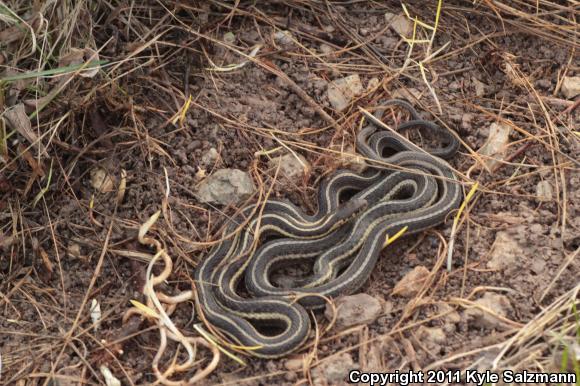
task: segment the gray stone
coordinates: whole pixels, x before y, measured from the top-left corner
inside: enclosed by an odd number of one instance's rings
[[[379,317],[383,309],[381,302],[377,299],[367,294],[361,293],[360,294],[345,296],[338,298],[335,303],[336,307],[336,326],[341,329],[355,325],[372,323]],[[333,315],[332,307],[327,306],[325,313],[327,319],[331,320]]]
[[[255,187],[250,176],[246,173],[237,169],[220,169],[204,180],[198,186],[195,193],[198,200],[203,203],[218,204],[226,205],[233,203],[238,203],[250,197],[255,192]]]
[[[301,371],[305,363],[305,362],[304,358],[289,358],[291,359],[287,359],[284,363],[284,366],[287,370],[292,371]]]
[[[210,166],[214,164],[218,159],[219,158],[219,154],[216,149],[212,147],[204,154],[203,155],[201,159],[201,163],[206,166]]]
[[[327,93],[328,100],[334,109],[338,111],[342,111],[347,108],[354,97],[360,95],[363,91],[363,87],[360,78],[357,73],[346,77],[334,80],[328,84]]]
[[[443,329],[439,327],[427,327],[422,325],[417,329],[416,336],[417,340],[421,343],[421,346],[425,347],[430,350],[437,351],[440,349],[441,345],[446,342],[446,335]]]
[[[491,311],[502,317],[507,317],[512,307],[508,298],[503,295],[490,292],[485,292],[481,298],[475,301],[475,304],[484,308],[484,309],[475,306],[464,311],[464,317],[469,321],[467,322],[479,328],[500,329],[510,328],[504,322],[488,311]]]
[[[497,165],[505,158],[506,147],[509,141],[509,136],[511,129],[509,125],[502,123],[497,123],[495,122],[490,125],[488,138],[485,144],[480,148],[479,153],[485,156],[484,161],[488,168],[492,169]]]
[[[417,266],[406,274],[395,286],[393,290],[393,295],[398,295],[404,297],[412,297],[418,294],[425,281],[429,277],[430,271],[426,267],[422,266]]]
[[[294,39],[292,33],[289,31],[283,30],[285,31],[278,31],[273,34],[273,38],[275,42],[284,45],[290,45],[293,41]]]
[[[472,78],[472,82],[473,82],[475,88],[475,92],[478,97],[480,97],[484,95],[485,93],[485,89],[487,86],[487,85],[475,78]]]
[[[310,170],[310,164],[302,155],[294,153],[295,154],[289,153],[272,159],[268,162],[270,168],[276,169],[280,163],[280,167],[279,174],[289,179],[296,179],[301,177]]]
[[[346,353],[343,353],[339,355],[333,356],[325,360],[317,367],[312,370],[313,384],[317,386],[328,385],[342,385],[347,384],[348,375],[349,371],[357,367],[354,362],[350,354]]]
[[[325,55],[329,56],[333,54],[335,50],[330,46],[326,44],[321,44],[319,48],[321,53],[325,54]]]
[[[562,94],[568,99],[576,98],[575,97],[580,94],[580,76],[575,76],[573,77],[564,77],[561,88]]]
[[[413,23],[404,15],[398,15],[386,12],[385,15],[385,20],[390,24],[390,28],[392,29],[400,35],[408,38],[412,36],[413,28]]]
[[[518,259],[523,255],[523,249],[517,241],[508,233],[500,230],[497,234],[490,253],[490,260],[486,263],[487,268],[494,270],[512,269],[516,268]]]
[[[399,89],[395,89],[392,93],[392,98],[397,99],[404,99],[414,103],[415,100],[419,100],[421,96],[421,92],[417,89],[413,88],[397,88]]]
[[[552,201],[553,197],[553,190],[551,184],[547,181],[544,180],[539,182],[536,187],[536,194],[538,201],[543,202],[547,202]]]
[[[371,91],[378,87],[380,85],[380,81],[378,78],[374,77],[368,81],[366,90],[369,91]]]

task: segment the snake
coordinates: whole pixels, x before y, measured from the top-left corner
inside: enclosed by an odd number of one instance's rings
[[[322,182],[318,190],[318,211],[311,216],[285,200],[268,200],[261,205],[251,204],[242,209],[224,228],[222,235],[234,235],[218,243],[195,269],[194,278],[197,296],[196,307],[207,323],[235,343],[232,348],[240,348],[256,357],[275,358],[287,355],[305,344],[311,329],[308,311],[324,307],[328,299],[356,291],[369,279],[387,238],[404,229],[404,236],[415,234],[444,222],[449,213],[458,208],[463,196],[462,188],[453,170],[446,161],[457,152],[459,144],[454,135],[430,121],[422,119],[412,105],[405,100],[393,99],[382,103],[373,115],[364,112],[370,122],[356,136],[357,151],[372,163],[370,168],[360,173],[348,170],[338,170]],[[415,127],[433,133],[442,139],[444,147],[424,149],[414,144],[398,133]],[[291,279],[282,287],[272,281],[272,274],[283,267],[296,265],[303,262],[311,263],[312,272],[304,277]],[[391,105],[407,111],[411,119],[399,125],[396,131],[379,130],[377,122]],[[248,221],[242,232],[234,232],[241,221]]]

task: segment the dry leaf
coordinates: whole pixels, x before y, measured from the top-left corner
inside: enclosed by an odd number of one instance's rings
[[[87,62],[94,61],[98,61],[99,57],[98,53],[94,50],[90,48],[79,49],[77,48],[72,48],[69,53],[60,58],[59,63],[59,67],[65,67],[73,65],[80,65]],[[87,70],[80,71],[79,74],[82,77],[91,78],[95,76],[100,70],[100,66],[96,66]]]
[[[33,131],[31,126],[31,122],[25,110],[24,104],[20,103],[21,104],[16,105],[5,112],[4,115],[10,127],[15,130],[28,140],[32,144],[38,149],[43,156],[47,156],[47,155],[37,134]]]
[[[10,27],[0,31],[0,42],[4,45],[19,41],[29,34],[31,29],[36,30],[40,24],[39,21],[40,14],[38,13],[32,17],[24,24],[20,22]]]

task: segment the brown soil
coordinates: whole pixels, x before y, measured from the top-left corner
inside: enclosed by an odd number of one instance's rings
[[[121,322],[131,299],[146,303],[142,291],[147,263],[142,258],[155,252],[137,242],[138,229],[164,202],[168,180],[169,194],[163,214],[149,234],[161,241],[174,261],[173,274],[158,289],[172,295],[191,288],[192,269],[208,252],[200,243],[218,239],[221,222],[236,209],[201,205],[193,195],[201,168],[209,175],[219,168],[235,168],[251,172],[258,151],[274,149],[280,140],[307,158],[313,169],[300,181],[275,180],[263,157],[257,164],[265,188],[274,183],[274,196],[287,198],[308,210],[314,210],[316,188],[320,178],[341,165],[338,155],[328,150],[351,147],[361,116],[356,106],[367,108],[403,88],[420,91],[417,108],[455,130],[465,144],[451,165],[461,174],[467,192],[476,180],[480,187],[464,212],[454,247],[452,272],[440,268],[425,294],[414,299],[391,295],[394,285],[419,264],[431,270],[441,259],[450,237],[452,220],[420,236],[405,238],[384,253],[364,291],[386,302],[385,311],[376,322],[344,332],[334,330],[322,337],[314,353],[311,345],[292,357],[315,356],[306,371],[288,370],[288,358],[268,361],[245,357],[246,368],[225,356],[202,384],[317,384],[332,383],[320,369],[345,353],[363,370],[378,360],[383,371],[436,368],[464,369],[498,353],[506,342],[558,298],[579,285],[580,218],[578,104],[561,96],[561,77],[579,75],[576,34],[564,28],[572,14],[548,3],[546,10],[558,9],[557,16],[544,18],[544,33],[533,30],[534,21],[504,8],[494,9],[455,0],[445,3],[431,52],[451,44],[426,65],[438,102],[432,96],[416,64],[400,72],[410,47],[385,23],[384,12],[402,13],[398,2],[339,2],[328,9],[324,2],[271,2],[267,5],[206,3],[174,4],[110,8],[104,3],[82,6],[51,60],[42,57],[43,69],[55,68],[69,46],[101,48],[100,59],[111,62],[92,78],[75,77],[31,122],[47,153],[41,156],[20,133],[9,137],[0,165],[0,384],[103,384],[100,366],[105,365],[124,384],[149,384],[156,380],[150,365],[159,345],[159,333],[152,320]],[[500,293],[508,298],[507,327],[478,327],[469,322],[463,311],[485,291]],[[492,122],[508,122],[512,125],[506,163],[492,172],[482,171],[473,152],[485,143]],[[553,364],[559,346],[548,338],[548,326],[533,344],[539,344],[533,361],[525,343],[514,343],[500,364],[538,371],[537,365]],[[367,90],[343,113],[333,111],[326,97],[327,81],[358,73],[365,87],[375,77],[380,87]],[[21,57],[31,41],[25,36],[15,41],[0,41],[0,72],[37,71],[39,58]],[[0,88],[0,107],[7,108],[55,89],[58,79],[35,78],[19,91],[14,81]],[[491,245],[502,230],[518,243],[522,253],[502,269],[488,269]],[[126,170],[126,192],[121,205],[116,204],[117,192],[98,193],[90,184],[90,170],[103,167],[118,184]],[[249,54],[254,43],[263,45],[254,62],[232,72],[211,72],[209,58],[219,67],[245,60],[221,43],[230,31],[238,50]],[[184,333],[193,335],[192,301],[179,304],[171,318]],[[415,336],[421,325],[444,328],[446,343],[430,346]],[[410,2],[408,12],[432,24],[436,6]],[[174,379],[187,379],[209,362],[210,351],[199,347],[199,364]],[[90,317],[91,299],[98,299],[103,313],[99,329],[94,331]],[[335,120],[340,130],[330,124],[297,91],[296,85]],[[539,201],[536,186],[546,180],[553,188],[552,200]],[[460,322],[453,322],[437,314],[441,303],[459,312]],[[52,28],[63,22],[57,9],[42,8]],[[202,165],[201,158],[213,146],[220,155],[214,165]],[[163,370],[176,354],[177,345],[172,342],[161,361]],[[416,62],[426,58],[426,44],[417,44],[411,56]],[[294,41],[281,42],[272,37],[280,30],[289,30]],[[32,173],[36,160],[47,176],[51,169],[51,180]],[[188,95],[193,99],[184,116],[179,117]],[[334,52],[320,57],[321,43]],[[357,47],[352,34],[369,44]],[[485,84],[483,93],[477,93],[476,80]],[[316,317],[321,327],[328,323],[322,314]],[[48,189],[34,206],[35,197],[48,185]],[[282,71],[295,86],[275,74]],[[578,301],[575,291],[570,304]]]

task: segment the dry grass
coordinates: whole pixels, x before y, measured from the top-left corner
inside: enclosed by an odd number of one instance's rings
[[[325,1],[293,1],[255,7],[252,2],[86,1],[35,2],[15,0],[0,2],[0,384],[48,384],[55,380],[77,384],[144,384],[155,381],[170,385],[204,381],[225,384],[286,379],[299,384],[313,383],[316,372],[345,352],[357,355],[362,368],[466,369],[473,367],[565,371],[580,373],[577,356],[580,334],[578,285],[565,273],[578,266],[578,246],[559,248],[560,260],[539,297],[528,301],[538,312],[532,317],[494,315],[509,327],[487,339],[467,339],[455,353],[430,353],[414,335],[421,326],[438,325],[451,311],[479,307],[474,300],[481,291],[506,292],[502,283],[475,285],[468,279],[485,270],[471,257],[481,233],[493,228],[478,215],[489,196],[512,201],[534,199],[536,192],[519,189],[526,180],[537,178],[551,180],[559,238],[577,239],[580,232],[570,213],[576,192],[570,190],[570,178],[578,172],[578,102],[560,98],[563,77],[578,73],[577,54],[579,44],[577,1],[443,1],[421,6],[408,1],[404,10],[413,23],[413,36],[397,42],[391,55],[377,49],[377,41],[390,27],[364,32],[350,20],[344,6]],[[219,221],[236,210],[190,204],[189,189],[166,170],[177,170],[176,151],[170,145],[172,137],[192,131],[189,119],[207,119],[225,135],[233,132],[253,147],[247,149],[263,194],[267,187],[280,187],[261,161],[283,149],[308,155],[314,172],[289,188],[308,196],[310,185],[355,154],[351,145],[362,116],[357,107],[368,107],[408,84],[421,85],[424,96],[413,101],[447,128],[450,114],[474,111],[481,121],[507,124],[514,133],[503,160],[492,169],[465,138],[462,159],[454,164],[466,188],[479,186],[454,227],[454,243],[438,231],[430,272],[416,296],[397,312],[386,333],[360,326],[339,332],[317,325],[315,340],[303,350],[299,371],[268,367],[229,348],[216,331],[212,334],[189,327],[194,294],[189,271],[202,251],[219,242]],[[292,132],[216,107],[195,87],[196,80],[209,80],[218,94],[225,81],[250,68],[275,79],[315,113],[316,127],[298,127]],[[341,113],[329,109],[288,64],[303,65],[319,77],[354,74],[378,80]],[[516,57],[502,41],[524,37],[562,50],[553,94],[538,90],[536,81],[544,75],[527,59]],[[474,70],[504,75],[507,89],[519,98],[467,95],[440,86],[440,80]],[[223,34],[242,28],[254,27],[264,45],[227,43]],[[386,11],[404,14],[397,1],[385,7],[373,1],[356,6],[380,17]],[[99,167],[111,182],[109,191],[90,188],[87,182]],[[238,365],[227,357],[246,362],[252,368],[233,381],[222,375]],[[271,37],[272,32],[288,30],[292,43],[286,47]],[[451,69],[445,64],[460,57],[470,57],[470,65]],[[443,302],[452,310],[426,316],[424,311]],[[140,189],[150,193],[142,206],[131,192]],[[547,155],[542,163],[528,161],[532,151]],[[96,298],[103,312],[91,319],[91,305]],[[448,256],[454,256],[456,270],[442,270]],[[201,223],[185,218],[179,228],[175,220],[193,214]],[[331,48],[325,54],[314,48],[322,43]],[[156,222],[147,220],[160,209],[162,218]],[[446,288],[450,282],[459,283],[456,291]],[[404,254],[413,255],[419,242]],[[337,344],[337,350],[321,349]]]

